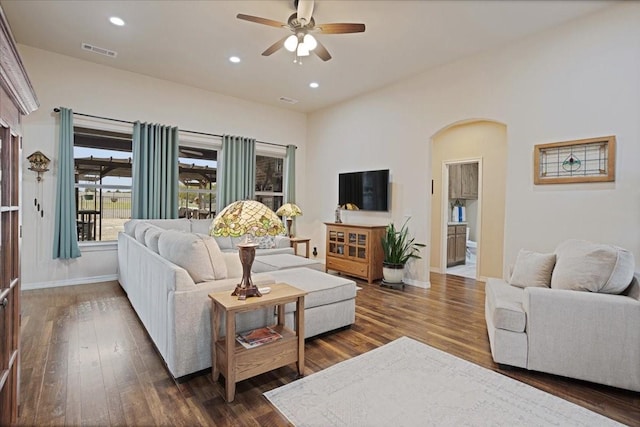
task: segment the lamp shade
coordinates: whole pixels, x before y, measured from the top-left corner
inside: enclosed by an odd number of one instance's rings
[[[302,212],[300,208],[296,205],[292,203],[287,203],[283,205],[276,211],[276,215],[281,216],[291,217],[300,216],[302,215]]]
[[[210,234],[215,236],[234,237],[239,237],[248,234],[255,236],[277,235],[283,233],[285,229],[279,217],[270,209],[265,205],[259,202],[251,200],[245,200],[232,203],[223,209],[214,219],[211,226]]]
[[[297,36],[292,34],[288,37],[287,38],[284,43],[284,47],[289,51],[291,52],[295,52],[298,44],[298,40]]]

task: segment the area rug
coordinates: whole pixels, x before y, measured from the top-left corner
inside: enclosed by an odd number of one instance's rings
[[[403,337],[388,344],[268,392],[264,394],[288,420],[296,426],[418,426],[597,426],[620,425],[612,420],[574,404],[498,373],[481,367],[406,337]]]

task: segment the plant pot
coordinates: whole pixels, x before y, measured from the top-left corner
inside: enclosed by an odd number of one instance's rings
[[[391,284],[402,284],[403,275],[404,269],[404,264],[383,263],[383,282]]]
[[[94,199],[94,195],[92,194],[84,194],[83,197],[85,200],[92,200]]]

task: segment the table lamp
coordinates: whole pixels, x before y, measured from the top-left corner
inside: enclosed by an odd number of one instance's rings
[[[252,241],[251,237],[274,236],[280,234],[284,231],[284,227],[279,217],[270,209],[262,203],[251,200],[245,200],[232,203],[223,209],[214,219],[209,233],[214,236],[235,237],[245,236],[244,242],[238,244],[240,260],[243,268],[243,277],[231,295],[237,295],[239,300],[244,300],[248,297],[258,297],[262,296],[258,289],[251,280],[251,269],[255,256],[255,251],[258,244]]]
[[[276,215],[281,216],[286,216],[287,228],[289,237],[293,237],[291,230],[292,223],[293,221],[293,217],[302,215],[302,211],[298,206],[293,203],[286,203],[279,208],[276,212]]]

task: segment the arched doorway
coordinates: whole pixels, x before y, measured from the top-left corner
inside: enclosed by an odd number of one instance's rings
[[[449,125],[435,134],[431,140],[433,190],[431,208],[431,242],[430,262],[431,270],[442,273],[446,272],[447,254],[447,240],[451,216],[452,204],[468,204],[477,222],[470,239],[476,242],[477,265],[476,278],[483,281],[488,277],[502,277],[504,253],[504,232],[507,156],[507,133],[505,124],[488,120],[469,120]],[[478,162],[478,190],[476,199],[463,197],[449,198],[449,172],[452,165],[472,164]],[[452,223],[457,228],[463,228],[468,225],[469,221]],[[470,207],[474,203],[478,206],[475,210]]]

